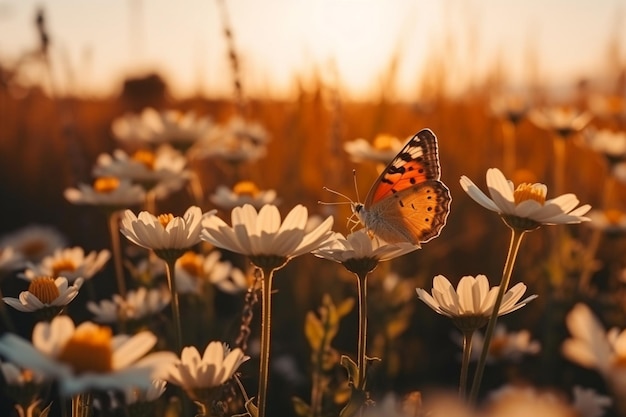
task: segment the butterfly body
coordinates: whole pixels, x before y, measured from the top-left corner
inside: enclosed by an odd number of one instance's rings
[[[369,191],[364,203],[353,203],[351,207],[353,212],[370,233],[389,243],[408,242],[418,246],[438,236],[441,230],[445,225],[450,208],[451,197],[448,188],[440,180],[440,170],[436,136],[428,129],[423,129],[411,138],[404,147],[382,172]]]

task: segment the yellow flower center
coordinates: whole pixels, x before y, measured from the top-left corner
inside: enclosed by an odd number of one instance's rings
[[[388,134],[378,134],[375,138],[373,142],[373,147],[378,150],[383,151],[388,150],[392,150],[397,139],[393,136]]]
[[[63,348],[58,358],[61,361],[71,365],[72,369],[77,373],[93,372],[98,373],[106,373],[112,371],[112,333],[110,328],[100,326],[93,324],[88,325],[83,325],[78,329],[74,333]]]
[[[517,206],[522,202],[528,200],[534,200],[538,202],[542,205],[544,204],[546,199],[545,188],[536,184],[522,183],[515,189],[514,194],[514,201]]]
[[[174,216],[172,214],[168,213],[169,214],[163,214],[158,216],[157,219],[159,222],[163,227],[164,228],[166,228],[169,223],[174,219]]]
[[[34,378],[34,374],[31,370],[25,369],[21,371],[22,380],[26,383],[32,382]]]
[[[202,264],[201,259],[195,252],[191,251],[187,251],[179,258],[178,263],[179,267],[180,267],[186,271],[191,275],[195,277],[201,276],[203,272]]]
[[[96,192],[104,194],[114,192],[119,186],[120,182],[118,178],[114,177],[100,177],[95,180],[93,187]]]
[[[72,260],[68,259],[58,259],[53,263],[52,268],[52,275],[55,277],[62,276],[64,272],[74,272],[77,268],[76,264]]]
[[[138,150],[130,157],[135,161],[144,164],[148,169],[153,170],[155,165],[156,157],[154,153],[150,151],[146,150]]]
[[[253,197],[257,196],[259,194],[259,190],[257,186],[253,182],[249,181],[241,181],[236,184],[233,188],[234,193],[240,196],[244,196],[244,195],[248,196]]]
[[[604,213],[607,220],[610,225],[615,225],[619,224],[621,219],[622,219],[623,213],[623,212],[617,209],[606,209]]]
[[[43,304],[50,304],[56,299],[60,296],[58,288],[56,287],[54,278],[45,276],[47,277],[38,277],[32,280],[29,285],[28,291],[40,300]]]

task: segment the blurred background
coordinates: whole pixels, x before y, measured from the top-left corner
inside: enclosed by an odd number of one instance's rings
[[[326,186],[355,198],[352,171],[356,167],[361,199],[377,175],[376,164],[353,161],[343,144],[361,137],[370,142],[383,133],[405,139],[424,127],[431,128],[439,138],[442,178],[453,194],[451,214],[441,236],[414,253],[376,271],[372,304],[386,312],[372,316],[372,350],[384,358],[376,389],[404,392],[429,386],[455,387],[461,349],[452,341],[453,325],[416,300],[414,287],[430,288],[434,275],[444,274],[454,283],[463,275],[487,274],[494,286],[503,270],[509,231],[497,216],[482,209],[461,190],[458,179],[465,174],[483,189],[487,168],[500,167],[509,179],[549,184],[554,184],[554,131],[540,127],[525,116],[532,110],[556,106],[589,113],[593,128],[624,132],[626,123],[626,4],[617,0],[550,0],[521,2],[510,0],[431,1],[387,0],[187,0],[175,3],[162,0],[55,1],[0,0],[0,235],[33,223],[53,225],[63,232],[71,243],[89,250],[108,247],[107,225],[96,212],[68,203],[63,196],[64,189],[92,181],[91,170],[99,154],[120,147],[112,131],[113,120],[146,109],[192,111],[220,123],[237,114],[261,124],[270,136],[266,156],[237,170],[210,159],[194,164],[208,193],[242,179],[253,179],[262,189],[276,189],[285,211],[301,202],[313,213],[335,215],[335,229],[344,233],[349,207],[319,206],[317,200],[336,201],[321,188]],[[597,252],[601,266],[594,270],[592,292],[581,292],[564,278],[555,279],[546,260],[551,240],[549,227],[529,234],[523,244],[512,282],[524,281],[539,299],[505,320],[510,329],[528,328],[543,348],[540,355],[486,374],[485,387],[495,387],[505,381],[522,380],[543,386],[569,387],[578,380],[603,391],[601,378],[564,360],[559,353],[560,342],[566,335],[563,316],[576,301],[583,300],[597,307],[606,323],[624,328],[624,235],[619,232],[602,241]],[[306,312],[317,308],[324,293],[330,293],[336,301],[355,295],[353,277],[326,261],[306,257],[294,261],[277,275],[275,351],[296,357],[284,375],[275,377],[273,384],[290,388],[285,392],[273,387],[273,395],[306,395],[309,353],[305,338],[293,338],[293,329],[302,329]],[[585,146],[585,133],[577,129],[567,141],[562,192],[574,192],[582,202],[603,209],[606,201],[601,184],[609,179],[602,155]],[[579,261],[592,233],[592,227],[579,225],[568,228],[566,277],[580,273]],[[335,348],[352,353],[356,332],[354,311],[344,319]],[[182,212],[193,200],[184,191],[159,202],[159,211]],[[393,271],[405,284],[402,296],[385,294],[384,279]],[[615,182],[609,208],[626,209],[625,183]],[[496,104],[504,97],[522,98],[524,104],[514,115]],[[514,125],[513,163],[510,154],[510,124]],[[14,284],[4,282],[4,293],[15,296]]]

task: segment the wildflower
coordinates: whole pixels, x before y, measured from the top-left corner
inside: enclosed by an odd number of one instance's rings
[[[592,228],[603,231],[603,232],[614,235],[626,232],[626,213],[617,209],[609,209],[605,210],[592,210],[587,214],[590,220],[589,224]]]
[[[560,138],[568,138],[574,133],[581,131],[592,119],[592,115],[585,111],[578,111],[570,107],[547,107],[549,108],[534,109],[529,112],[529,118],[539,128],[556,132]]]
[[[491,342],[487,358],[487,363],[493,363],[497,361],[509,360],[515,362],[519,361],[524,355],[533,355],[538,353],[541,347],[538,341],[531,340],[531,333],[527,330],[513,331],[509,332],[503,324],[497,324]],[[480,352],[482,351],[484,343],[484,338],[481,333],[477,332],[473,334],[472,345],[472,360],[478,360]]]
[[[70,303],[78,294],[79,290],[83,283],[83,279],[79,278],[74,281],[74,285],[68,285],[68,280],[64,277],[53,278],[49,276],[42,276],[31,279],[28,290],[20,293],[19,298],[4,297],[3,301],[17,310],[24,312],[33,312],[43,310],[51,313],[49,317],[53,317],[62,311],[64,307]]]
[[[371,144],[366,140],[362,138],[344,143],[344,149],[350,156],[354,162],[362,162],[367,161],[376,162],[382,164],[386,164],[394,158],[402,148],[408,139],[402,141],[398,138],[389,134],[381,133],[376,136]]]
[[[257,212],[252,205],[247,204],[241,207],[235,207],[231,212],[232,228],[217,216],[213,216],[207,219],[204,224],[205,228],[201,233],[201,239],[224,249],[249,256],[253,263],[262,269],[267,265],[273,267],[281,267],[290,259],[317,249],[330,238],[332,233],[330,229],[333,223],[333,218],[329,217],[312,231],[306,232],[308,213],[304,206],[298,205],[293,208],[281,223],[281,218],[277,207],[273,205],[265,205]]]
[[[111,256],[110,251],[105,249],[100,251],[92,251],[85,255],[84,248],[78,247],[57,249],[50,255],[43,258],[39,264],[27,263],[27,269],[19,276],[29,281],[40,276],[48,276],[55,277],[62,276],[66,278],[69,282],[73,282],[79,278],[87,280],[91,278],[102,269]]]
[[[529,104],[527,99],[519,95],[507,94],[509,95],[499,95],[492,97],[489,104],[491,112],[496,116],[508,121],[514,125],[519,124],[529,111]]]
[[[269,368],[272,282],[274,273],[294,257],[316,250],[332,236],[333,217],[329,217],[311,231],[307,231],[308,210],[303,206],[298,205],[292,209],[282,222],[278,208],[273,205],[265,205],[257,212],[253,206],[248,204],[234,208],[231,213],[232,228],[216,216],[208,218],[204,224],[205,228],[201,234],[201,239],[221,248],[247,255],[255,266],[261,270],[264,276],[261,282],[262,303],[261,344],[257,403],[260,417],[265,416],[265,409]]]
[[[626,132],[622,131],[617,132],[607,129],[586,128],[583,133],[584,144],[590,149],[603,156],[611,169],[612,170],[617,164],[626,160]]]
[[[149,145],[153,147],[163,144],[168,144],[184,152],[199,140],[206,136],[212,127],[212,120],[208,117],[198,117],[194,111],[184,112],[176,110],[166,110],[160,112],[152,108],[145,108],[139,116],[131,114],[117,119],[113,122],[112,128],[116,138],[122,142],[131,143],[138,145]]]
[[[99,155],[92,173],[97,177],[115,177],[121,180],[127,180],[139,184],[147,191],[154,190],[162,195],[178,189],[183,186],[189,175],[187,168],[187,159],[178,151],[167,145],[162,145],[153,152],[146,150],[139,150],[130,155],[119,149],[115,150],[112,155],[106,154]]]
[[[203,214],[198,206],[190,206],[182,217],[165,214],[156,216],[146,211],[141,211],[137,217],[131,210],[125,210],[120,229],[122,234],[135,244],[154,251],[161,259],[167,259],[173,256],[177,258],[194,245],[200,242],[200,232],[202,228]]]
[[[607,408],[611,406],[613,402],[611,398],[607,396],[599,394],[593,389],[581,387],[577,385],[572,388],[573,396],[573,401],[572,406],[577,412],[579,416],[586,417],[602,417],[605,413]]]
[[[519,387],[510,385],[506,385],[490,393],[487,403],[485,413],[480,415],[487,417],[498,417],[502,416],[513,417],[519,417],[532,415],[558,417],[569,417],[577,414],[573,407],[561,396],[554,392],[546,390],[540,390],[533,387]]]
[[[10,362],[0,362],[0,373],[2,374],[3,386],[3,391],[5,395],[16,403],[15,405],[18,410],[18,415],[24,415],[19,413],[30,407],[38,405],[40,401],[38,398],[43,388],[46,381],[43,375],[28,369],[21,368]]]
[[[58,380],[61,397],[66,397],[96,389],[103,390],[121,390],[133,386],[146,389],[151,385],[151,375],[161,366],[165,366],[176,359],[171,352],[156,352],[146,355],[157,342],[156,336],[147,330],[131,336],[123,335],[112,336],[110,328],[98,326],[90,322],[85,322],[76,327],[69,316],[58,316],[50,322],[38,322],[33,331],[32,344],[11,333],[3,335],[0,339],[0,353],[17,365],[39,372],[48,378]]]
[[[369,272],[374,269],[379,262],[387,261],[419,249],[420,247],[407,242],[389,244],[377,238],[371,238],[365,229],[360,229],[355,232],[351,233],[346,237],[339,233],[335,233],[332,239],[312,253],[316,256],[343,264],[351,272],[358,273],[362,271]]]
[[[418,298],[439,314],[452,318],[456,326],[463,330],[469,326],[475,329],[479,328],[486,324],[493,310],[499,286],[489,287],[489,281],[485,275],[469,276],[462,277],[455,290],[447,278],[442,275],[437,275],[433,281],[432,295],[420,288],[416,289]],[[498,312],[499,317],[517,310],[536,298],[536,294],[519,301],[526,290],[526,285],[520,282],[515,285],[504,294],[503,300]]]
[[[234,163],[257,160],[265,156],[268,139],[268,135],[263,126],[258,123],[247,121],[237,116],[230,119],[227,123],[214,127],[210,132],[205,139],[201,140],[192,152],[192,158],[217,157]]]
[[[506,224],[513,228],[524,230],[532,230],[542,225],[563,224],[572,224],[590,220],[583,216],[590,210],[591,206],[585,205],[575,208],[580,202],[574,194],[565,194],[546,201],[547,187],[539,183],[531,184],[524,183],[515,188],[512,182],[506,179],[501,171],[496,168],[492,168],[487,171],[486,179],[491,198],[487,197],[468,177],[462,176],[460,182],[463,189],[471,198],[482,206],[501,215]]]
[[[12,248],[16,256],[21,256],[25,261],[38,262],[43,258],[51,254],[57,249],[66,245],[66,238],[55,227],[40,225],[29,225],[8,234],[0,238],[0,248]]]
[[[73,204],[97,206],[113,210],[117,210],[141,204],[145,201],[145,191],[140,185],[134,184],[128,179],[120,179],[116,177],[100,177],[95,180],[92,186],[85,184],[79,184],[77,188],[69,188],[64,191],[64,195],[67,200]]]
[[[141,287],[135,290],[128,291],[125,298],[115,293],[111,300],[103,300],[98,303],[91,301],[87,302],[86,308],[95,315],[94,320],[99,323],[115,323],[121,319],[137,321],[159,313],[170,303],[171,296],[168,290],[162,287],[149,289],[144,287]]]
[[[268,190],[259,190],[257,186],[252,182],[248,181],[241,181],[234,185],[232,190],[224,186],[219,186],[216,190],[214,194],[210,196],[210,199],[215,205],[224,210],[231,210],[235,207],[249,204],[258,210],[264,205],[269,204],[277,205],[280,201],[277,197],[276,191],[272,189]]]
[[[184,389],[192,400],[209,404],[212,395],[218,387],[231,379],[241,364],[249,359],[240,348],[236,348],[231,351],[227,345],[214,340],[207,345],[202,356],[194,346],[188,346],[183,349],[180,359],[170,365],[167,370],[164,377],[167,381]]]
[[[179,293],[200,293],[201,291],[203,282],[210,282],[227,292],[238,292],[247,290],[247,281],[243,273],[238,269],[233,267],[231,263],[220,261],[221,254],[216,250],[207,255],[198,254],[192,251],[187,251],[177,260],[176,267],[177,270],[176,275]]]

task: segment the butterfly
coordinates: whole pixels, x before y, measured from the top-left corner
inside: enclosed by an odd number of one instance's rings
[[[363,203],[351,202],[352,212],[366,228],[368,232],[388,243],[408,242],[418,246],[431,240],[438,236],[445,225],[450,211],[451,196],[448,188],[440,179],[440,168],[437,139],[434,133],[429,129],[422,129],[412,137],[381,173],[371,187]]]

